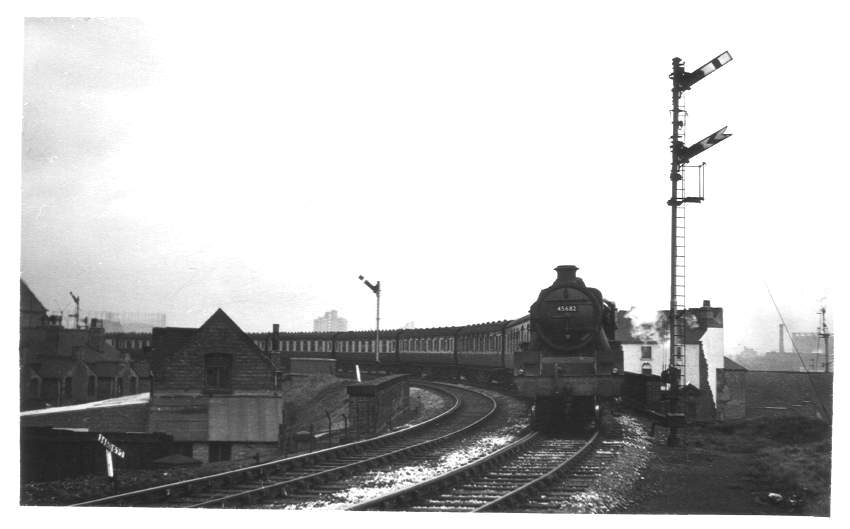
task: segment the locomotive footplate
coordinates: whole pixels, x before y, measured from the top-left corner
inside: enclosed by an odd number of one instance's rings
[[[623,377],[619,375],[592,375],[590,376],[518,376],[514,377],[514,383],[521,395],[525,397],[533,398],[541,396],[548,396],[561,393],[577,396],[615,397],[620,395]]]

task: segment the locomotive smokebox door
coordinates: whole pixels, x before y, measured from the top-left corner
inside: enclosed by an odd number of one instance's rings
[[[554,355],[562,354],[567,355],[589,345],[596,337],[602,318],[601,294],[594,289],[588,289],[580,278],[576,277],[577,267],[570,265],[556,267],[558,277],[552,286],[541,291],[537,301],[533,304],[530,311],[532,327],[543,344]]]

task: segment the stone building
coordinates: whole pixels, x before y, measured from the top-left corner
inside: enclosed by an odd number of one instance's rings
[[[280,387],[281,375],[275,358],[264,352],[219,308],[200,328],[157,328],[152,331],[151,368],[155,375],[151,396],[148,431],[165,433],[173,436],[179,452],[205,462],[245,458],[258,454],[264,456],[277,452],[283,409]]]
[[[23,410],[37,409],[47,406],[62,406],[121,396],[139,392],[149,385],[149,370],[142,369],[148,378],[143,380],[134,368],[130,356],[119,351],[106,342],[103,328],[97,319],[90,320],[88,328],[70,329],[62,327],[60,318],[48,316],[47,311],[26,284],[21,279],[19,360],[20,374],[20,405]]]

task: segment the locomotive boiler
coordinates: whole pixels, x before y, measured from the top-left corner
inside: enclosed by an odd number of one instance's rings
[[[523,350],[515,354],[515,385],[522,395],[534,400],[534,422],[536,427],[543,429],[561,429],[593,417],[605,399],[619,396],[622,382],[623,354],[621,345],[614,340],[616,312],[616,305],[604,298],[598,289],[587,287],[582,279],[576,276],[577,266],[565,265],[556,268],[557,278],[551,286],[542,290],[530,310],[531,337]]]

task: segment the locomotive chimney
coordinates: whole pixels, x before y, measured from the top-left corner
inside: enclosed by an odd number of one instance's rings
[[[557,279],[557,283],[568,282],[576,280],[576,272],[578,269],[578,267],[571,265],[563,265],[556,267],[555,271],[556,271],[558,275]]]

